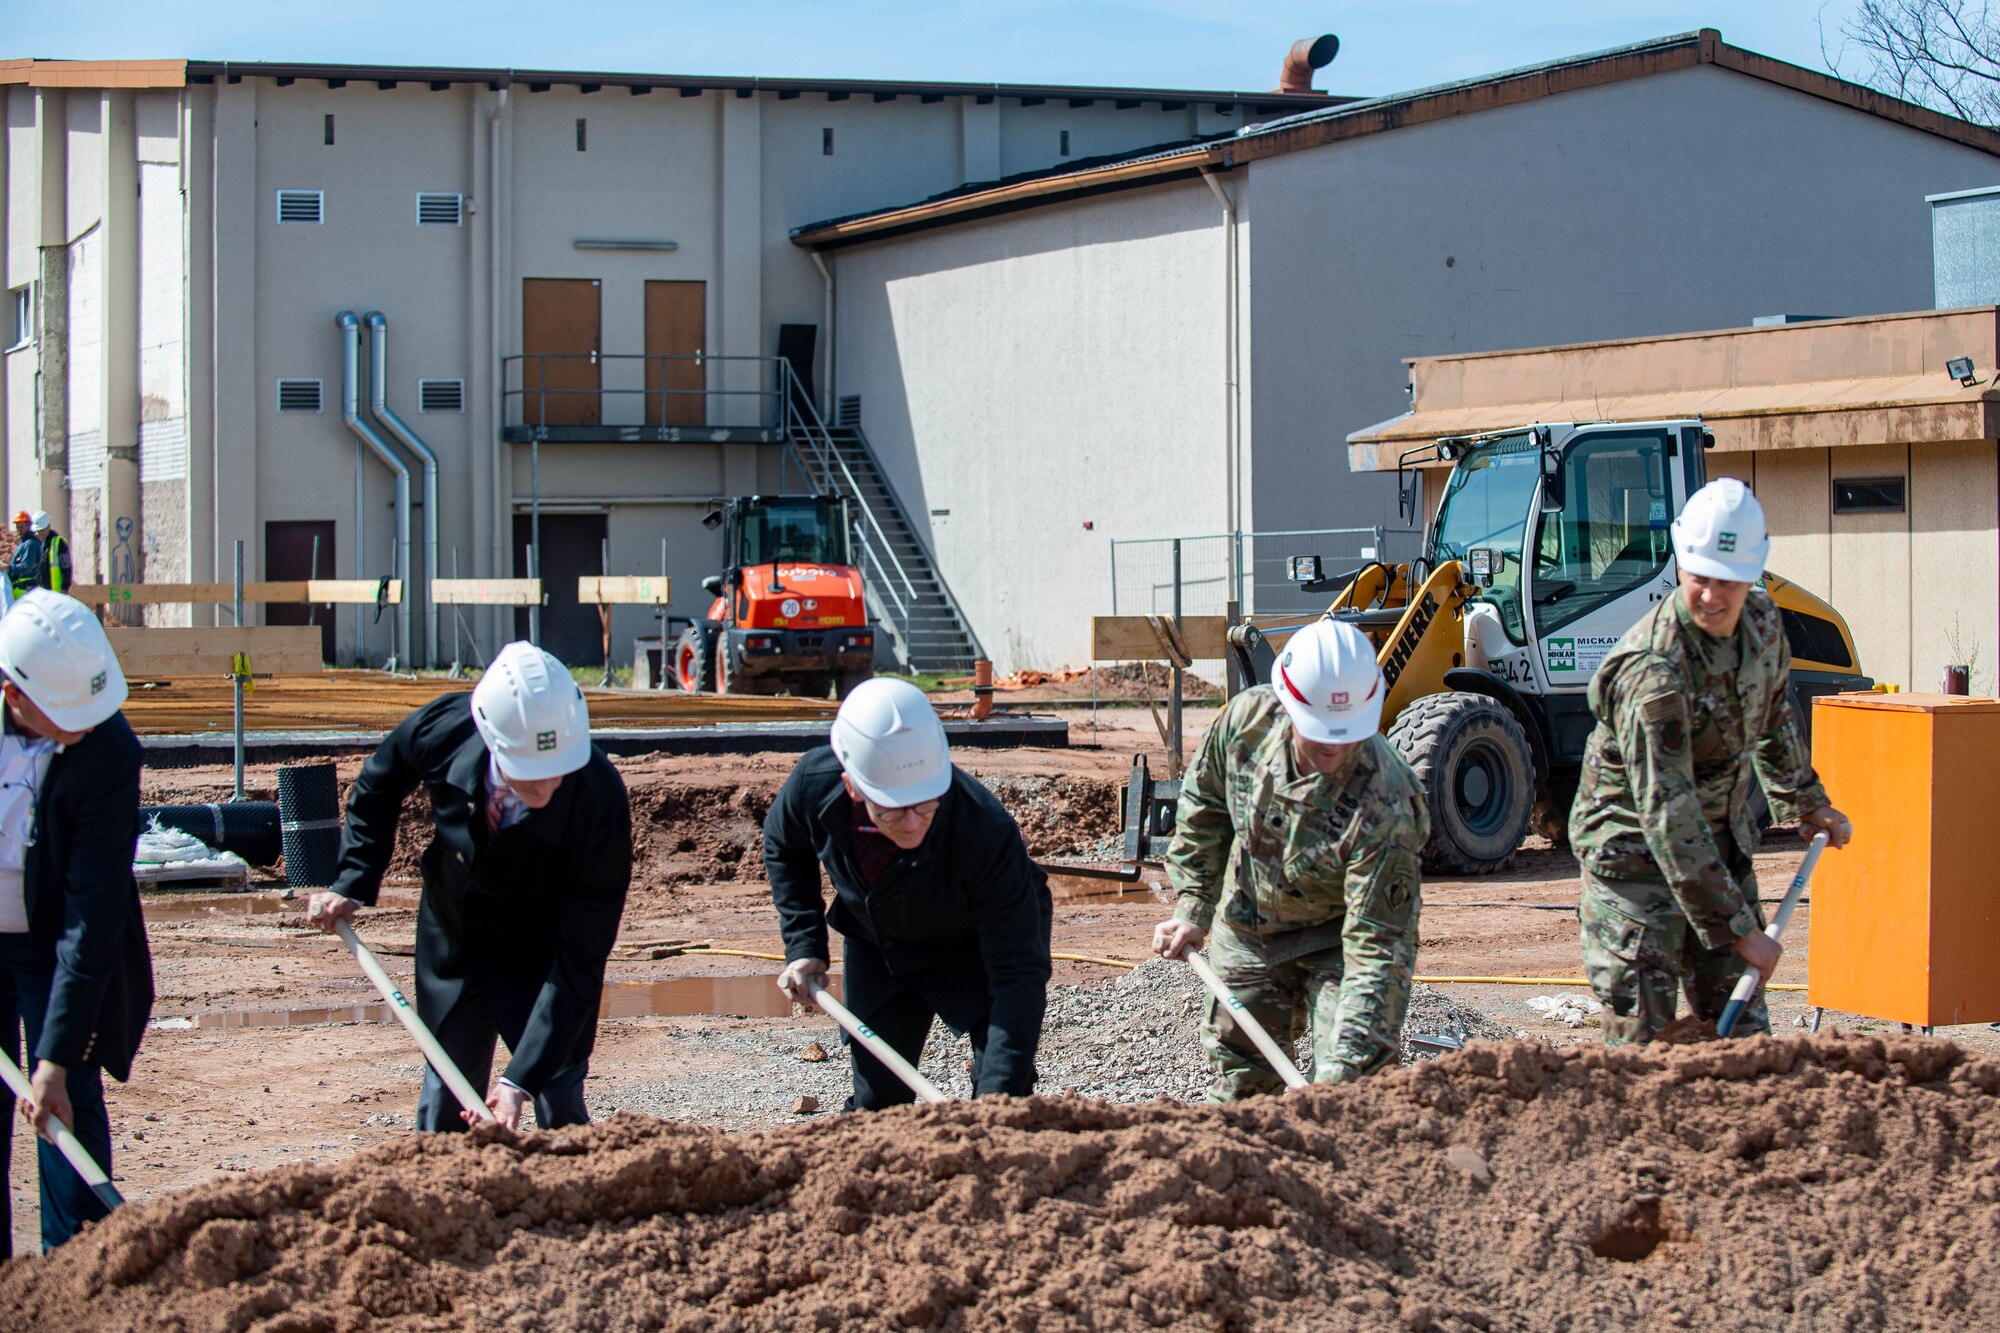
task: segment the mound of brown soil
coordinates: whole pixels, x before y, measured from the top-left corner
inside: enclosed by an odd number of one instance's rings
[[[733,1328],[945,1326],[963,1328],[1959,1328],[2000,1326],[2000,1288],[1980,1271],[2000,1235],[2000,1065],[1970,1060],[1951,1043],[1829,1037],[1633,1051],[1494,1044],[1364,1083],[1223,1108],[1122,1107],[1055,1097],[907,1109],[740,1137],[628,1117],[567,1135],[412,1138],[335,1166],[296,1168],[220,1183],[123,1210],[49,1258],[16,1261],[0,1272],[0,1326],[16,1328]]]

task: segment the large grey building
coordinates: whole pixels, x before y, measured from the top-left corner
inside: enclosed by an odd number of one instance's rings
[[[715,497],[804,485],[784,461],[778,352],[822,398],[835,365],[820,331],[832,301],[830,277],[787,237],[799,222],[1240,126],[1341,100],[1322,95],[310,65],[1,61],[0,249],[7,300],[0,312],[0,448],[8,510],[46,508],[73,538],[80,580],[197,582],[229,578],[234,541],[246,542],[250,578],[494,576],[521,575],[530,530],[540,527],[546,644],[575,661],[596,657],[596,613],[575,603],[577,573],[658,573],[664,539],[681,614],[699,611],[721,547],[698,522]],[[378,661],[391,649],[398,618],[341,617],[329,649]],[[383,350],[382,415],[369,411],[369,359]],[[402,646],[405,662],[427,656],[421,606]],[[436,455],[435,514],[424,510],[424,451]],[[503,626],[491,612],[472,621],[490,653]],[[618,613],[621,642],[650,623],[635,610]],[[186,610],[154,607],[153,617],[185,623]]]
[[[828,260],[838,283],[838,394],[857,399],[861,423],[1000,669],[1080,663],[1088,654],[1088,618],[1114,609],[1108,539],[1396,525],[1393,478],[1348,472],[1345,436],[1407,409],[1405,357],[1727,328],[1773,313],[1868,314],[1925,307],[1933,295],[1928,195],[1992,185],[2000,134],[1729,46],[1706,31],[1467,82],[1299,113],[1217,138],[806,226],[794,238]],[[1369,537],[1243,542],[1245,570],[1223,568],[1231,542],[1189,543],[1190,610],[1215,610],[1226,591],[1267,607],[1288,545],[1350,558]],[[1121,566],[1118,611],[1163,610],[1158,601],[1135,605]],[[1159,591],[1157,550],[1140,595]]]

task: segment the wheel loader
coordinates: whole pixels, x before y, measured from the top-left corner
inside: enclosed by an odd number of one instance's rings
[[[1426,865],[1444,872],[1484,874],[1505,866],[1530,828],[1562,841],[1587,739],[1594,725],[1586,695],[1593,673],[1625,632],[1678,588],[1669,524],[1706,478],[1705,453],[1714,440],[1698,420],[1537,424],[1489,434],[1442,439],[1404,454],[1399,463],[1399,497],[1409,517],[1418,514],[1413,468],[1444,461],[1452,467],[1418,557],[1404,565],[1371,564],[1336,578],[1323,578],[1317,556],[1294,557],[1290,573],[1309,592],[1339,590],[1325,614],[1357,626],[1374,641],[1389,689],[1381,726],[1425,786],[1433,824]],[[1809,734],[1812,696],[1867,688],[1847,624],[1833,608],[1780,576],[1768,572],[1761,584],[1780,609],[1792,657],[1792,702]],[[1238,670],[1249,680],[1268,681],[1275,648],[1299,625],[1255,622],[1228,631]]]

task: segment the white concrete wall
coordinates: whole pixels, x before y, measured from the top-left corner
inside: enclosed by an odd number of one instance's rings
[[[1342,442],[1346,433],[1407,410],[1403,357],[1637,336],[1740,325],[1769,312],[1850,315],[1927,308],[1932,288],[1927,194],[1991,184],[2000,162],[1978,151],[1714,67],[1696,67],[1297,152],[1252,164],[1257,200],[1252,385],[1257,471],[1251,518],[1261,528],[1394,522],[1393,478],[1349,476]]]
[[[1221,209],[1198,182],[1160,187],[837,252],[841,392],[862,395],[864,428],[907,509],[925,534],[997,671],[1055,668],[1087,661],[1090,617],[1110,610],[1109,540],[1224,529],[1223,261]]]

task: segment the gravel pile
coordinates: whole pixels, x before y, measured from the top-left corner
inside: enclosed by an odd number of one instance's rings
[[[1186,966],[1154,959],[1106,984],[1051,986],[1038,1062],[1040,1091],[1124,1103],[1201,1100],[1210,1077],[1198,1036],[1206,996],[1198,980]],[[733,1129],[759,1128],[798,1119],[797,1098],[812,1097],[821,1112],[839,1109],[851,1087],[848,1054],[831,1022],[814,1013],[768,1023],[696,1028],[676,1034],[685,1072],[658,1082],[592,1084],[593,1115],[625,1110]],[[1415,988],[1404,1032],[1403,1064],[1431,1057],[1435,1052],[1409,1044],[1412,1036],[1445,1035],[1460,1041],[1507,1039],[1514,1030],[1421,984]],[[935,1025],[919,1068],[948,1095],[969,1096],[970,1043]],[[813,1063],[800,1057],[816,1041],[827,1058]],[[1309,1043],[1300,1043],[1299,1067],[1311,1071]]]

